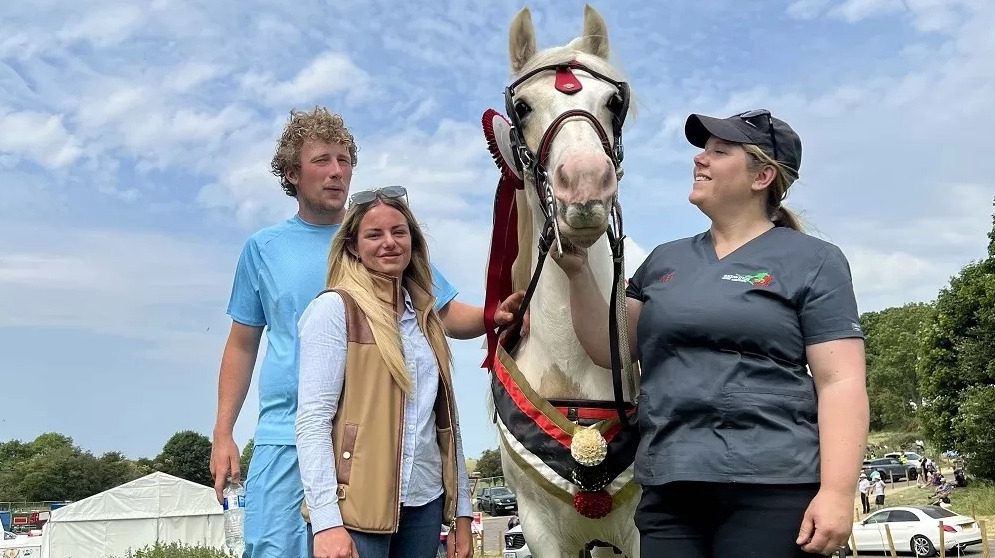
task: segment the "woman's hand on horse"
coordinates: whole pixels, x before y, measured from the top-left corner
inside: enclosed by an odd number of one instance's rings
[[[504,326],[510,324],[519,310],[524,300],[525,291],[523,290],[514,293],[500,303],[499,307],[496,309],[494,317],[495,323],[499,326]],[[526,310],[523,320],[520,335],[527,335],[529,316],[528,310]]]
[[[333,527],[333,528],[322,530],[315,534],[313,540],[313,558],[358,558],[359,554],[355,547],[352,539],[347,530],[343,527]]]
[[[550,252],[553,260],[564,272],[568,278],[573,278],[586,266],[588,262],[586,249],[578,247],[565,239],[561,239],[562,255],[560,255],[559,251],[555,245]]]

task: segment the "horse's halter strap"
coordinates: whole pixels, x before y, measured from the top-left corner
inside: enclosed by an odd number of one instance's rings
[[[557,249],[562,253],[556,216],[556,203],[546,168],[553,140],[566,121],[572,118],[582,118],[591,123],[600,138],[603,149],[615,166],[616,176],[620,179],[623,154],[621,134],[630,99],[628,84],[620,82],[575,62],[538,67],[521,76],[505,89],[506,112],[512,126],[510,132],[516,166],[523,176],[527,170],[531,173],[542,210],[546,219],[538,244],[539,253],[536,267],[518,312],[510,324],[520,324],[536,288],[546,258],[555,238]],[[538,146],[538,158],[529,148],[525,140],[522,124],[514,103],[515,88],[538,73],[552,70],[556,72],[555,88],[561,93],[571,95],[581,90],[582,85],[573,74],[574,69],[585,71],[594,77],[615,87],[617,105],[612,116],[612,137],[611,140],[596,116],[582,109],[570,109],[557,116],[543,133]],[[622,288],[623,242],[621,210],[616,196],[611,212],[614,228],[609,226],[607,233],[615,270],[609,313],[610,348],[612,367],[615,409],[623,425],[630,425],[630,418],[627,412],[633,406],[624,400],[623,381],[622,350],[628,351],[628,347],[621,347],[619,343],[619,327],[628,327],[618,319],[619,299],[624,303],[624,296],[618,293]],[[507,326],[511,346],[517,343],[518,330]],[[635,386],[630,376],[625,378],[635,399]],[[572,405],[578,402],[564,402]]]

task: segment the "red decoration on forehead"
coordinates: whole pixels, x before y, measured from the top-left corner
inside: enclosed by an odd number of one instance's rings
[[[569,67],[562,67],[557,69],[555,76],[555,86],[557,90],[568,95],[576,93],[582,90],[582,85]]]

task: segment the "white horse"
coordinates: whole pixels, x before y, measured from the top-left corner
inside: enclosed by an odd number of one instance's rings
[[[515,195],[517,207],[517,253],[512,272],[513,290],[525,289],[533,279],[540,256],[536,243],[541,236],[549,237],[549,215],[555,219],[559,238],[588,249],[589,261],[605,299],[609,301],[615,272],[608,232],[617,197],[621,157],[621,127],[628,109],[628,88],[608,61],[610,50],[606,23],[596,9],[585,7],[583,35],[564,46],[538,51],[530,11],[524,7],[512,21],[509,39],[510,62],[515,81],[508,90],[506,111],[525,145],[503,150],[505,158],[517,151],[518,176],[525,184]],[[638,533],[632,518],[641,493],[631,479],[633,430],[624,428],[607,447],[608,456],[601,466],[614,461],[612,478],[571,483],[569,469],[574,466],[567,439],[549,435],[550,428],[570,427],[571,413],[610,419],[618,416],[612,408],[585,411],[583,401],[613,402],[613,371],[595,365],[583,349],[572,326],[567,277],[555,263],[544,260],[530,303],[530,332],[504,357],[538,402],[539,419],[530,423],[522,407],[500,382],[493,382],[489,402],[497,423],[505,481],[516,491],[522,528],[532,554],[538,558],[574,557],[591,541],[609,542],[630,558],[639,556]],[[603,498],[608,492],[613,509],[607,513],[581,514],[573,498],[582,485],[592,486]],[[594,556],[614,556],[611,548],[596,548]],[[629,440],[621,458],[616,450],[623,437]],[[559,409],[563,413],[550,422],[550,409]],[[558,250],[555,239],[549,250]]]

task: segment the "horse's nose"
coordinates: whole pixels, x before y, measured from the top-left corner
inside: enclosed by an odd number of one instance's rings
[[[611,161],[605,153],[595,152],[591,153],[570,153],[565,155],[555,170],[554,188],[560,201],[568,205],[583,204],[593,201],[605,202],[616,193],[617,183]]]

